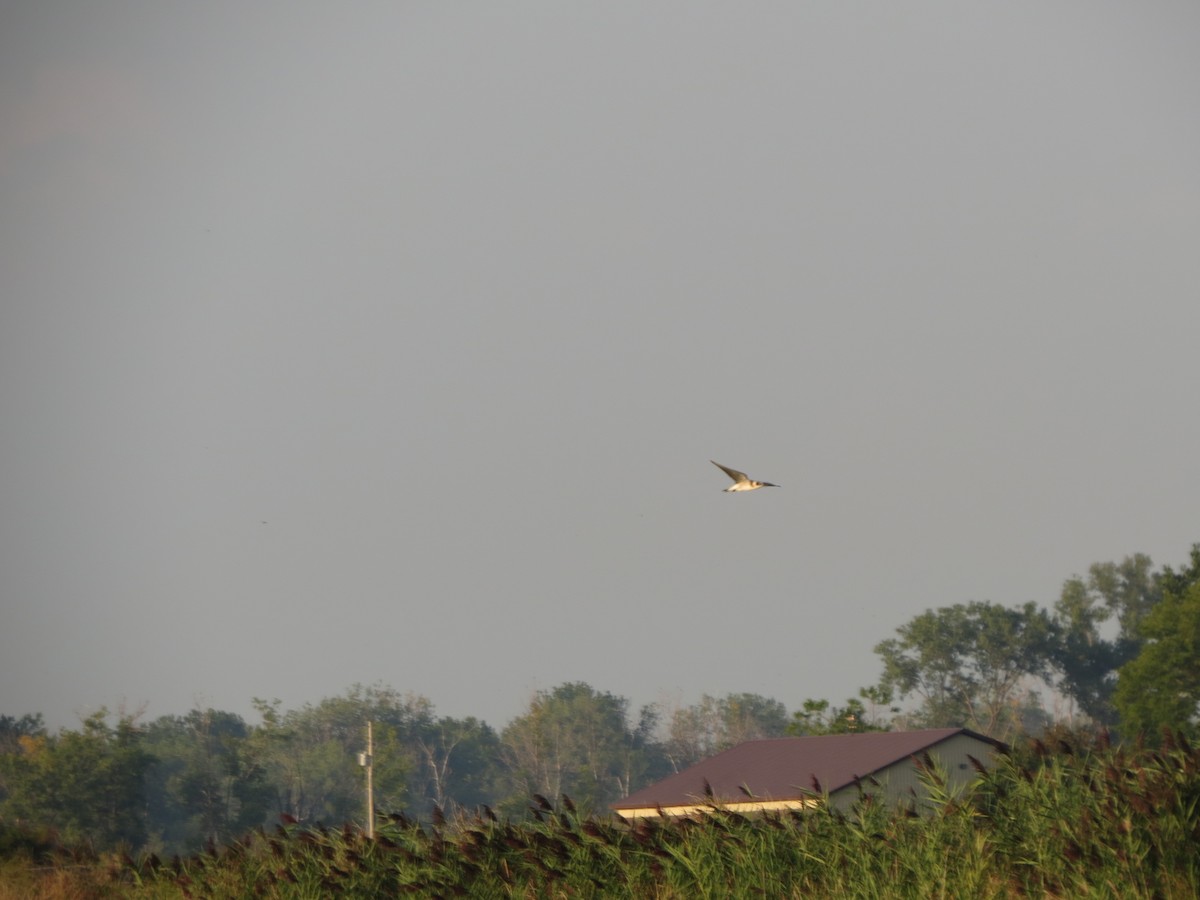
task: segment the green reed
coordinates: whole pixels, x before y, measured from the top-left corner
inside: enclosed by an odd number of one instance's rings
[[[372,840],[356,827],[329,829],[289,822],[185,859],[97,857],[93,863],[96,896],[205,898],[434,897],[530,898],[722,898],[838,896],[872,898],[1128,897],[1191,898],[1200,894],[1200,753],[1179,738],[1155,749],[1108,746],[1104,741],[1032,743],[1027,751],[1001,756],[967,791],[952,792],[935,765],[923,763],[923,799],[893,808],[872,797],[870,784],[848,813],[827,807],[807,812],[746,817],[715,805],[697,819],[623,821],[579,814],[565,797],[557,805],[535,795],[527,822],[501,821],[485,807],[477,815],[422,824],[398,815],[383,818]]]

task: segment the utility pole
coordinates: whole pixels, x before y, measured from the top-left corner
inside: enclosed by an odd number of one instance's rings
[[[367,820],[366,831],[368,839],[373,839],[375,835],[375,819],[373,793],[373,742],[372,721],[367,720],[367,752],[359,754],[359,765],[366,768],[366,816]]]

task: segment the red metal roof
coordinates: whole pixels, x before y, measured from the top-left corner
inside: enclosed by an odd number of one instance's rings
[[[739,802],[747,800],[747,790],[755,799],[772,800],[796,799],[822,792],[832,793],[893,764],[922,753],[954,735],[964,734],[996,747],[1003,747],[1003,743],[960,727],[907,732],[874,732],[747,741],[634,793],[612,805],[614,809],[669,807],[706,802],[706,781],[716,802]],[[813,787],[814,776],[821,788]]]

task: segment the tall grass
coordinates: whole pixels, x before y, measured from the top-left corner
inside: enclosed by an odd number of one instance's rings
[[[927,798],[907,809],[888,808],[865,792],[850,814],[830,809],[748,818],[716,806],[701,818],[677,821],[643,820],[629,826],[614,819],[578,815],[565,797],[557,806],[535,795],[528,822],[502,821],[485,808],[475,817],[422,825],[397,815],[384,819],[373,841],[356,828],[314,828],[291,822],[185,859],[97,857],[91,863],[95,893],[47,896],[244,898],[391,897],[603,898],[614,897],[689,898],[838,896],[872,898],[1127,897],[1192,898],[1200,895],[1200,753],[1178,739],[1159,750],[1054,743],[1000,758],[971,788],[956,795],[933,765],[923,767]],[[56,869],[42,860],[40,872],[49,886]]]

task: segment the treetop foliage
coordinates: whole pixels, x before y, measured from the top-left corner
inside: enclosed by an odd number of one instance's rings
[[[924,726],[961,725],[1001,738],[1047,725],[1053,718],[1041,704],[1041,693],[1052,692],[1068,702],[1067,719],[1135,734],[1156,735],[1164,727],[1192,731],[1197,725],[1197,677],[1185,661],[1195,658],[1188,589],[1200,580],[1200,543],[1192,547],[1189,566],[1177,572],[1168,567],[1156,572],[1149,557],[1137,553],[1118,562],[1095,563],[1086,575],[1068,579],[1051,611],[1030,602],[1015,608],[979,601],[926,611],[898,629],[898,636],[881,642],[875,648],[884,665],[879,687],[920,701],[904,718],[910,724]],[[1167,688],[1168,670],[1175,681]]]

